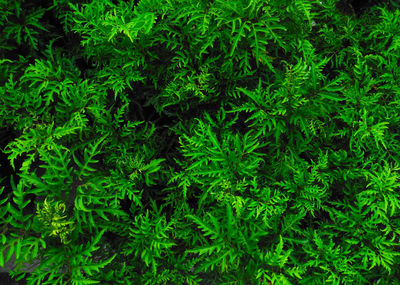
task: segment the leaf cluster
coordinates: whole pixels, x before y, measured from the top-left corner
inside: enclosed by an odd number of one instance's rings
[[[224,1],[159,0],[123,1],[100,0],[76,1],[54,0],[52,6],[41,1],[0,1],[0,128],[12,130],[13,136],[5,136],[1,154],[6,157],[13,172],[0,176],[0,267],[14,260],[12,276],[34,284],[400,284],[399,258],[400,214],[399,180],[400,38],[400,13],[391,0],[365,9],[362,14],[346,13],[344,0],[246,0]],[[38,264],[30,272],[24,265],[34,262]]]

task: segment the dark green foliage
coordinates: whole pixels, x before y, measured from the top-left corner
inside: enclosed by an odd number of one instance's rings
[[[400,12],[395,1],[385,1],[359,8],[354,2],[339,0],[237,0],[193,1],[189,0],[93,1],[4,1],[0,2],[0,116],[2,163],[0,194],[0,267],[15,257],[15,269],[9,274],[30,284],[388,284],[400,284],[400,94]],[[30,273],[25,268],[25,264],[39,262]]]

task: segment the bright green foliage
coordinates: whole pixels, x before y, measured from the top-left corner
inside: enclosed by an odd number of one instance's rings
[[[43,208],[39,208],[39,205],[37,205],[37,218],[39,222],[38,227],[42,226],[48,229],[47,230],[39,229],[42,233],[46,234],[46,232],[50,232],[50,236],[60,236],[61,242],[65,244],[69,243],[68,236],[73,230],[72,226],[73,222],[65,220],[66,216],[64,215],[65,209],[65,204],[61,203],[57,203],[53,204],[52,202],[48,202],[46,198],[43,204]]]
[[[47,1],[0,0],[0,139],[1,148],[0,207],[0,267],[15,259],[16,268],[9,274],[16,279],[26,279],[28,284],[261,284],[400,284],[400,127],[400,13],[395,0],[384,1],[361,12],[350,7],[347,0],[216,0],[212,1],[172,0],[126,0]],[[30,273],[25,264],[38,263]]]

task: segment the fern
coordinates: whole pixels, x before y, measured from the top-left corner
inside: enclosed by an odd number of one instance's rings
[[[88,176],[90,172],[92,172],[96,170],[92,168],[89,165],[89,164],[98,162],[98,160],[93,159],[95,156],[101,153],[101,152],[102,151],[97,149],[101,143],[105,140],[106,137],[103,137],[100,139],[96,142],[97,143],[91,144],[84,151],[84,159],[82,163],[76,158],[75,154],[73,154],[73,158],[75,163],[78,165],[80,170],[77,174],[78,179],[81,179],[81,176]]]
[[[399,11],[388,5],[348,13],[340,1],[271,0],[199,1],[142,0],[116,1],[75,1],[56,0],[50,5],[17,0],[12,2],[0,0],[0,85],[1,166],[4,173],[0,181],[0,267],[14,260],[16,266],[9,276],[33,284],[387,284],[398,283],[399,204],[398,189],[399,118]],[[32,272],[27,272],[26,263],[33,263]]]
[[[73,223],[72,221],[65,221],[66,216],[63,216],[66,208],[64,203],[56,203],[53,205],[52,201],[48,202],[46,199],[43,204],[43,208],[41,210],[37,204],[37,216],[39,223],[43,224],[43,226],[48,229],[44,231],[44,234],[50,233],[49,236],[59,236],[62,243],[67,244],[70,242],[68,239],[69,234],[74,230]]]
[[[149,213],[147,210],[146,214],[136,217],[130,229],[130,235],[132,238],[131,242],[126,247],[123,251],[123,254],[128,256],[133,253],[141,258],[147,266],[151,266],[153,274],[156,275],[157,269],[157,262],[162,256],[163,251],[164,252],[176,244],[170,241],[168,234],[172,229],[172,225],[166,222],[164,217],[159,217],[155,220],[150,220]],[[155,215],[157,211],[155,204],[152,204]]]
[[[7,6],[9,13],[6,18],[10,19],[15,18],[11,21],[9,20],[7,21],[8,25],[4,29],[4,35],[2,40],[6,39],[9,40],[15,40],[18,45],[26,44],[32,47],[33,49],[38,50],[39,36],[43,31],[48,32],[49,31],[44,24],[39,21],[43,16],[46,10],[42,8],[31,9],[27,9],[27,7],[23,7],[19,1],[15,1],[11,6]]]

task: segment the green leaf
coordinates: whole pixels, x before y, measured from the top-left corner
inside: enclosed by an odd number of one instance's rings
[[[223,245],[222,243],[215,243],[217,244],[213,244],[201,247],[191,250],[186,250],[185,253],[198,253],[201,255],[206,254],[210,255],[215,251],[219,253]]]
[[[209,236],[211,236],[211,238],[216,239],[218,238],[220,234],[219,234],[218,230],[216,230],[212,228],[203,222],[202,220],[195,216],[191,215],[186,215],[186,217],[192,219],[199,227],[204,233],[204,235]],[[209,216],[213,218],[210,213]]]
[[[0,252],[0,267],[4,267],[5,264],[4,259],[4,254],[2,249]]]
[[[38,254],[39,246],[38,242],[35,242],[33,248],[31,255],[32,258],[36,258],[37,254]]]
[[[15,253],[16,259],[19,259],[21,251],[21,244],[20,240],[17,240],[16,244],[16,248]]]
[[[229,56],[232,56],[237,46],[239,41],[240,41],[241,37],[244,37],[243,31],[245,27],[248,29],[247,25],[245,24],[247,23],[243,23],[243,25],[241,25],[240,29],[237,35],[234,37],[231,50]]]
[[[345,98],[341,98],[341,97],[333,93],[327,92],[319,92],[319,95],[323,98],[329,99],[330,100],[335,101],[337,102],[346,100]]]
[[[15,246],[14,248],[14,243],[11,243],[8,248],[8,250],[6,254],[5,262],[8,262],[11,258],[14,252]]]
[[[97,244],[101,239],[106,230],[107,229],[103,229],[95,236],[96,237],[92,239],[92,241],[91,245],[93,246]]]
[[[78,168],[82,168],[81,169],[85,166],[76,158],[74,153],[72,153],[73,158],[74,162],[80,167]]]

